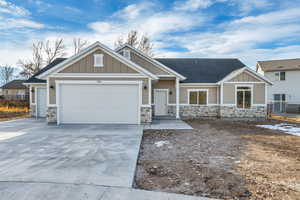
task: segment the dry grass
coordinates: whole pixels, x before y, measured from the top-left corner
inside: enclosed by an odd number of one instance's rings
[[[27,107],[15,107],[1,106],[0,108],[0,112],[16,113],[22,113],[27,112],[25,113],[29,112],[29,108]]]
[[[4,106],[0,106],[0,121],[4,121],[13,120],[17,119],[24,118],[28,117],[29,108],[27,107],[14,107]]]

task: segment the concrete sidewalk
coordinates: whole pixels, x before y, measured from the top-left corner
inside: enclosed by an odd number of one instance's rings
[[[115,187],[104,186],[90,185],[83,185],[56,183],[47,183],[15,182],[0,182],[0,193],[1,199],[18,200],[61,200],[117,200],[212,200],[207,198],[202,197],[198,197],[183,195],[158,192],[148,191],[129,188]],[[11,190],[12,187],[15,190]]]
[[[153,129],[160,130],[167,129],[182,130],[186,130],[193,129],[190,125],[185,122],[181,120],[168,120],[164,119],[162,120],[152,120],[154,121],[150,124],[144,125],[144,130],[149,130]]]

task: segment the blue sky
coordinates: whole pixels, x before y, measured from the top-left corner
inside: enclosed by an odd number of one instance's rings
[[[99,41],[113,48],[114,42],[118,37],[126,35],[131,30],[137,30],[141,33],[148,35],[154,43],[154,53],[156,57],[235,57],[239,58],[250,67],[254,67],[257,60],[291,58],[300,57],[300,0],[182,0],[170,1],[156,0],[152,1],[120,0],[86,0],[82,1],[68,0],[0,0],[0,65],[6,64],[15,65],[18,59],[30,58],[31,54],[30,47],[33,41],[50,39],[63,38],[71,54],[71,44],[74,37],[86,39],[91,43]]]

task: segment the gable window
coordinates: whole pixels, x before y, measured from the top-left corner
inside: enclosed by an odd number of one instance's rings
[[[104,66],[103,63],[103,54],[94,54],[94,67],[103,67]]]
[[[286,76],[285,72],[275,72],[275,74],[276,80],[283,81],[285,80],[285,74]]]
[[[189,104],[194,105],[207,105],[208,97],[208,90],[189,90]]]
[[[252,96],[252,88],[248,86],[237,86],[236,89],[236,104],[237,108],[246,109],[251,108]]]
[[[130,60],[131,59],[131,55],[130,50],[124,50],[123,53],[124,57],[125,57]]]

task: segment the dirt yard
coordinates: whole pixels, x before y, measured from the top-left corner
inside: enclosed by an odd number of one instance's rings
[[[163,191],[216,198],[227,199],[300,199],[300,137],[291,135],[284,134],[278,131],[260,128],[256,127],[257,124],[271,124],[280,123],[275,121],[255,122],[237,122],[221,120],[196,120],[187,122],[193,126],[194,130],[159,130],[145,131],[140,152],[136,175],[136,187],[149,190]]]

